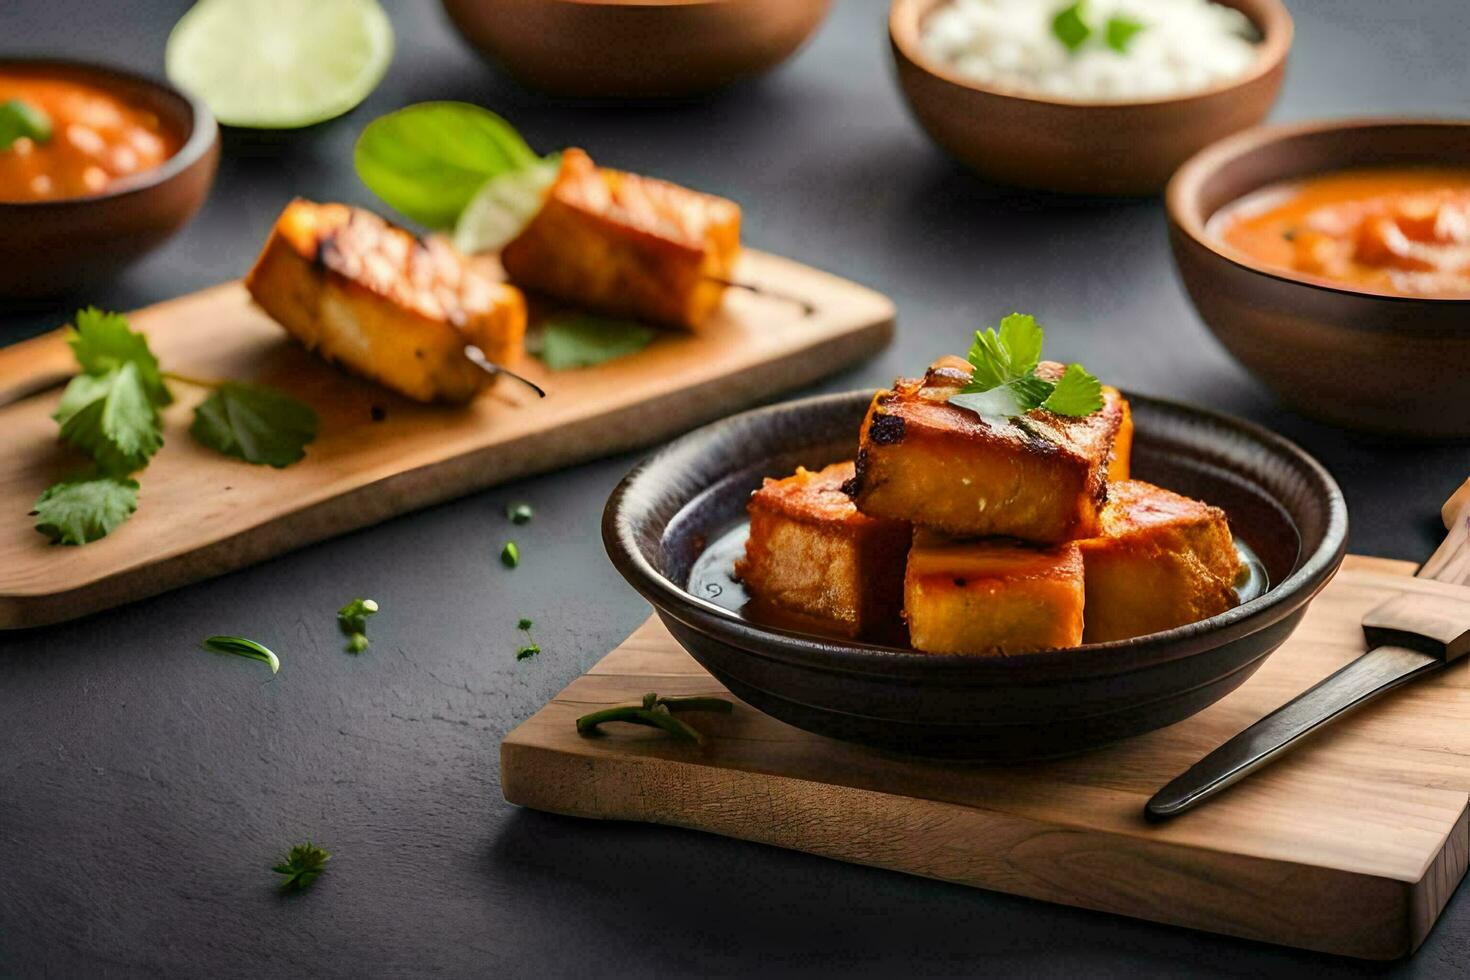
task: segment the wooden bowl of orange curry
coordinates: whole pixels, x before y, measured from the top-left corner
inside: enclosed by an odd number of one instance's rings
[[[1252,129],[1216,142],[1182,165],[1165,192],[1171,244],[1182,281],[1204,321],[1230,352],[1296,410],[1344,428],[1423,439],[1470,437],[1470,398],[1465,397],[1470,369],[1470,123],[1436,120],[1349,120]]]
[[[166,84],[112,68],[56,60],[0,58],[0,228],[0,298],[13,299],[55,295],[97,283],[160,244],[193,216],[206,197],[218,164],[219,142],[217,124],[203,103]]]

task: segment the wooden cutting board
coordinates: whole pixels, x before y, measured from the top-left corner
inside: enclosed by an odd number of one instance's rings
[[[80,468],[82,461],[59,444],[52,414],[61,395],[58,387],[24,396],[75,369],[59,332],[0,350],[0,628],[37,626],[70,619],[228,571],[340,533],[495,484],[652,443],[844,368],[880,350],[891,337],[895,311],[889,299],[867,288],[773,255],[746,250],[735,278],[811,303],[813,312],[774,297],[729,290],[725,304],[700,335],[665,333],[643,352],[587,369],[551,373],[530,357],[517,367],[549,393],[543,401],[523,387],[504,381],[468,407],[422,406],[344,374],[289,341],[281,328],[252,305],[241,284],[229,283],[131,314],[132,325],[146,333],[165,370],[195,377],[259,381],[280,386],[315,406],[322,429],[304,461],[281,471],[247,464],[202,449],[186,433],[201,392],[175,383],[176,403],[164,412],[166,444],[141,476],[139,511],[111,536],[79,548],[50,546],[27,514],[45,487]]]
[[[655,618],[504,739],[501,753],[503,790],[509,802],[570,815],[670,824],[1034,898],[1303,948],[1379,960],[1404,955],[1419,947],[1467,869],[1470,783],[1470,669],[1462,662],[1366,707],[1205,806],[1162,826],[1144,822],[1142,805],[1155,790],[1230,736],[1363,652],[1360,616],[1396,591],[1439,591],[1461,587],[1412,578],[1413,564],[1353,557],[1311,607],[1299,629],[1244,686],[1194,718],[1072,759],[1007,767],[966,766],[900,758],[805,733],[738,703],[733,716],[687,715],[710,738],[703,748],[673,742],[652,731],[621,725],[599,739],[577,736],[574,718],[598,708],[637,700],[646,693],[729,695],[681,649]]]

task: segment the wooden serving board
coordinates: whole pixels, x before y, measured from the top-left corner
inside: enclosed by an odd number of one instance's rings
[[[1470,776],[1470,669],[1462,662],[1368,706],[1206,805],[1161,826],[1143,821],[1143,805],[1154,791],[1226,739],[1364,651],[1359,621],[1366,610],[1399,591],[1437,592],[1461,587],[1413,578],[1410,563],[1351,557],[1291,638],[1237,692],[1185,722],[1071,759],[1009,767],[968,766],[901,758],[805,733],[738,703],[733,715],[688,715],[710,738],[703,748],[671,741],[652,731],[622,725],[598,739],[577,736],[574,718],[601,707],[638,700],[644,693],[729,695],[653,619],[506,738],[501,751],[503,790],[509,802],[565,814],[665,823],[1030,897],[1237,936],[1364,958],[1393,959],[1419,947],[1467,869]]]
[[[528,357],[517,368],[547,390],[545,400],[507,380],[467,407],[421,406],[337,370],[290,341],[282,329],[252,305],[241,284],[229,283],[133,313],[131,324],[146,333],[165,370],[196,377],[256,381],[277,385],[315,406],[322,426],[304,461],[281,471],[247,464],[202,449],[186,433],[201,391],[173,384],[177,402],[164,412],[166,444],[142,475],[138,512],[111,536],[82,547],[51,547],[27,515],[41,491],[83,464],[59,443],[53,413],[60,389],[24,394],[75,369],[59,332],[0,350],[0,628],[31,627],[70,619],[247,565],[318,540],[498,483],[645,445],[841,369],[880,350],[891,337],[895,311],[889,299],[866,288],[777,256],[746,250],[735,278],[812,303],[810,316],[792,302],[733,289],[701,335],[664,333],[645,351],[595,367],[552,374]]]

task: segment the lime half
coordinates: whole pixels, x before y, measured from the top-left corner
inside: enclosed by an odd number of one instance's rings
[[[359,104],[378,84],[392,59],[393,27],[376,0],[201,0],[178,21],[167,42],[166,69],[170,81],[203,99],[220,122],[231,126],[268,129],[301,128],[342,114]]]

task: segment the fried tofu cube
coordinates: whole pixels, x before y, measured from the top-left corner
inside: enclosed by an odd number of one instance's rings
[[[1109,500],[1102,516],[1102,534],[1079,543],[1086,570],[1086,620],[1084,638],[1089,643],[1136,637],[1190,623],[1223,612],[1237,602],[1234,587],[1241,565],[1224,512],[1216,507],[1140,481],[1127,481],[1110,485]]]
[[[521,291],[472,269],[464,256],[442,239],[422,240],[368,211],[339,204],[319,204],[297,198],[286,207],[244,283],[257,304],[307,348],[357,374],[419,401],[466,402],[495,379],[464,355],[465,345],[474,343],[494,364],[513,365],[522,353],[527,309]]]
[[[740,208],[732,201],[640,175],[597,167],[585,152],[574,148],[563,151],[559,172],[544,203],[527,227],[501,251],[501,261],[511,281],[599,313],[636,318],[697,331],[720,302],[739,253]]]
[[[1125,481],[1131,478],[1131,471],[1134,425],[1129,402],[1120,396],[1122,415],[1118,431],[1115,437],[1107,468],[1107,478],[1109,483]]]
[[[1006,536],[1039,543],[1055,543],[1096,535],[1110,466],[1125,469],[1129,451],[1115,455],[1116,441],[1128,415],[1126,401],[1116,389],[1103,387],[1104,407],[1086,418],[1064,417],[1039,408],[1015,420],[992,421],[948,402],[971,378],[971,365],[958,357],[946,357],[932,366],[923,379],[899,380],[892,389],[877,393],[862,426],[856,478],[848,487],[862,513],[930,527],[956,537]],[[1047,379],[1059,378],[1065,368],[1054,362],[1042,362],[1037,373]]]
[[[757,601],[818,619],[838,633],[852,637],[898,628],[903,586],[904,562],[912,531],[906,523],[868,517],[860,513],[840,487],[854,474],[854,464],[848,461],[813,471],[802,468],[785,479],[766,479],[747,505],[752,523],[744,557],[736,563],[736,574]]]
[[[1040,548],[1002,539],[953,540],[925,529],[916,529],[908,559],[904,587],[904,613],[909,628],[911,645],[921,652],[984,655],[1017,654],[1079,645],[1083,639],[1084,607],[1083,561],[1076,542]]]

